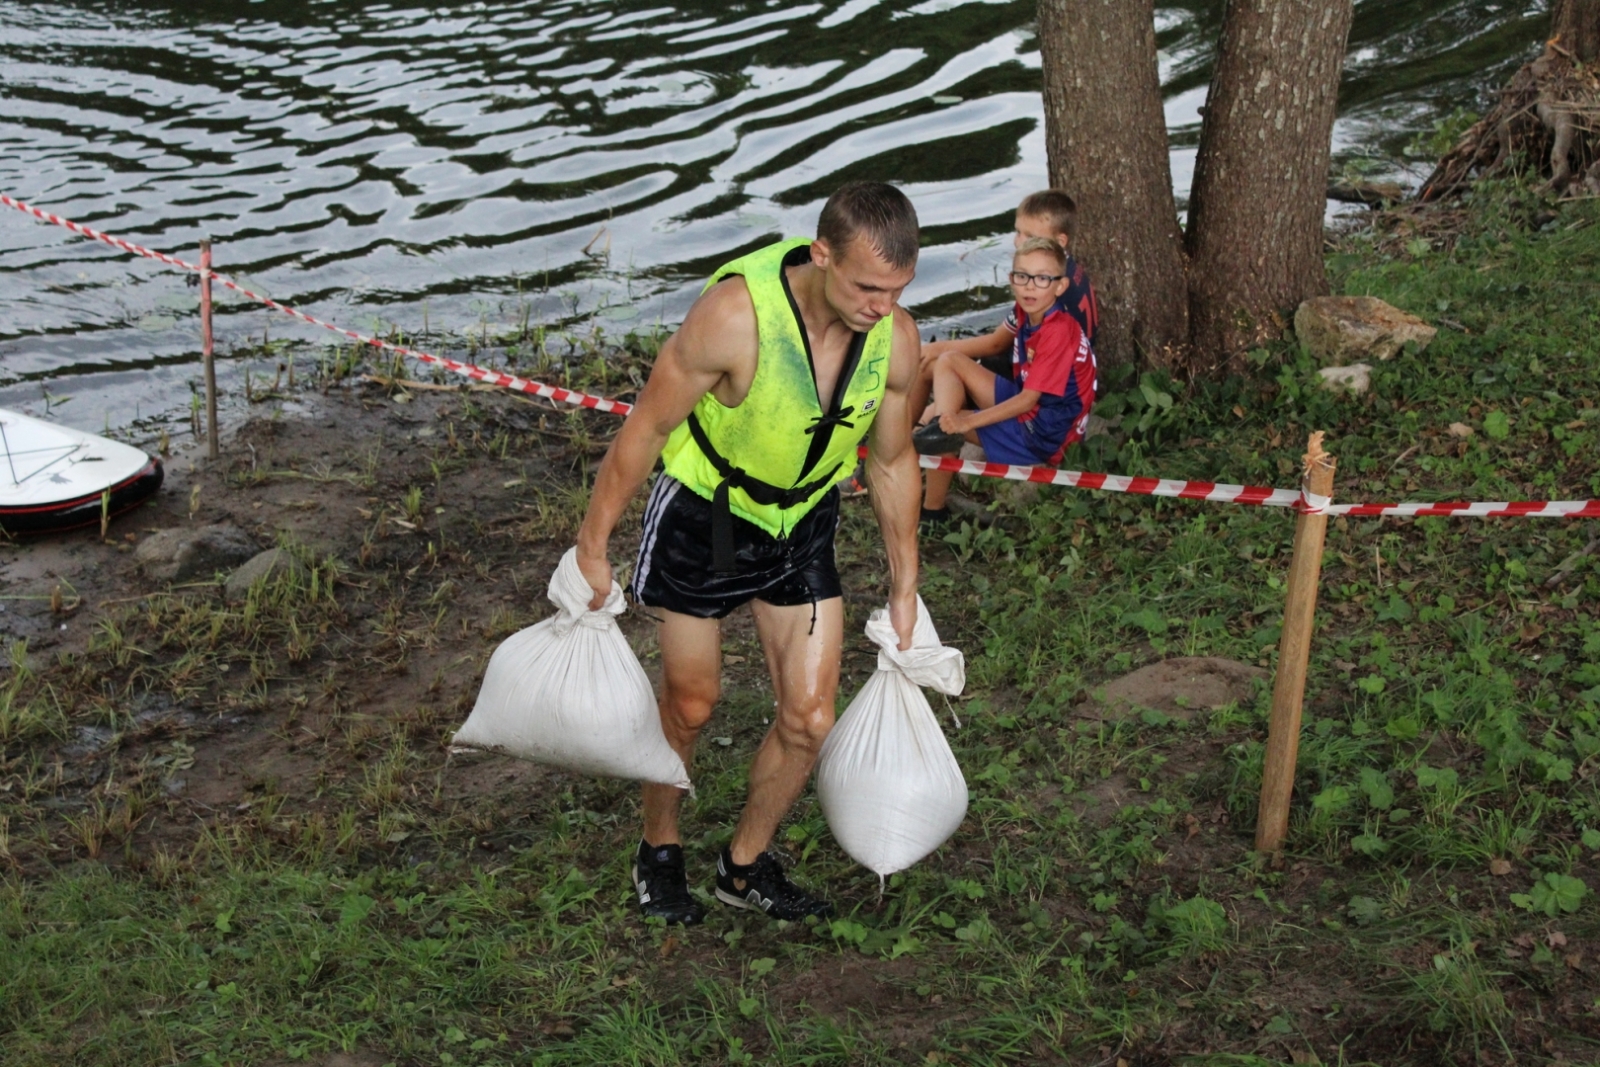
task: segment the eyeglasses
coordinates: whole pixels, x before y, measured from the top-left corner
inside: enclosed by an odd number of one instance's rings
[[[1021,271],[1012,271],[1009,276],[1011,283],[1019,287],[1027,287],[1031,286],[1041,288],[1047,287],[1065,278],[1065,275],[1033,274]]]

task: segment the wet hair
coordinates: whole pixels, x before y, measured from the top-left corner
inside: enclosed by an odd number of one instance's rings
[[[893,268],[904,269],[915,265],[920,245],[920,228],[914,208],[908,198],[898,189],[886,183],[859,181],[845,184],[832,194],[824,205],[818,222],[817,238],[826,241],[836,255],[843,255],[846,248],[856,237],[862,237]]]
[[[1041,218],[1049,223],[1052,234],[1064,234],[1070,239],[1075,235],[1076,205],[1072,197],[1060,190],[1047,189],[1029,194],[1022,200],[1017,209],[1018,214]]]
[[[1050,256],[1059,270],[1064,270],[1066,262],[1066,253],[1058,242],[1051,239],[1034,237],[1026,239],[1016,250],[1014,256],[1014,262],[1027,254],[1038,253]]]

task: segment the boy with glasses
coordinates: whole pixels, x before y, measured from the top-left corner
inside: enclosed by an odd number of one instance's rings
[[[1090,342],[1081,324],[1058,302],[1071,285],[1066,251],[1051,238],[1024,239],[1014,257],[1010,279],[1016,302],[1010,320],[1018,324],[1012,340],[1012,376],[998,374],[958,350],[948,349],[932,358],[931,375],[935,417],[912,435],[917,450],[926,455],[956,454],[964,441],[981,444],[990,462],[1018,465],[1058,465],[1066,448],[1082,438],[1097,387],[1097,369]],[[924,522],[948,522],[947,493],[954,474],[942,471],[928,471],[922,509]]]
[[[1071,242],[1075,230],[1076,206],[1072,197],[1060,190],[1048,189],[1030,194],[1021,201],[1015,213],[1014,244],[1018,249],[1028,239],[1041,238],[1056,241],[1066,254],[1062,271],[1068,283],[1057,299],[1058,306],[1076,320],[1092,348],[1094,342],[1098,316],[1096,295],[1086,273],[1071,254]],[[992,372],[1007,376],[1012,373],[1012,347],[1019,325],[1013,310],[993,332],[973,337],[925,343],[922,347],[922,360],[925,373],[934,360],[948,350],[957,352],[979,362]]]

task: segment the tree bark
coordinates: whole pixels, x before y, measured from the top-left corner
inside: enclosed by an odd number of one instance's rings
[[[1169,365],[1188,337],[1182,240],[1173,193],[1154,35],[1153,0],[1040,0],[1039,9],[1049,170],[1052,187],[1068,190],[1080,206],[1073,252],[1088,268],[1103,310],[1096,343],[1097,356],[1107,364],[1145,360],[1155,365]]]
[[[1551,38],[1568,51],[1579,61],[1588,64],[1600,57],[1600,0],[1551,0]]]
[[[1187,227],[1191,339],[1201,372],[1236,363],[1245,350],[1283,332],[1287,317],[1302,300],[1328,292],[1323,255],[1323,221],[1332,128],[1347,36],[1352,18],[1352,0],[1230,0],[1203,121]]]

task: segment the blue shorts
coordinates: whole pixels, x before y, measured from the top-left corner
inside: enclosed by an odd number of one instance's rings
[[[1050,456],[1036,454],[1034,436],[1016,418],[977,428],[976,432],[989,462],[1013,465],[1038,465],[1047,463]],[[1018,386],[1015,381],[997,375],[995,381],[994,400],[998,404],[1017,396]]]

